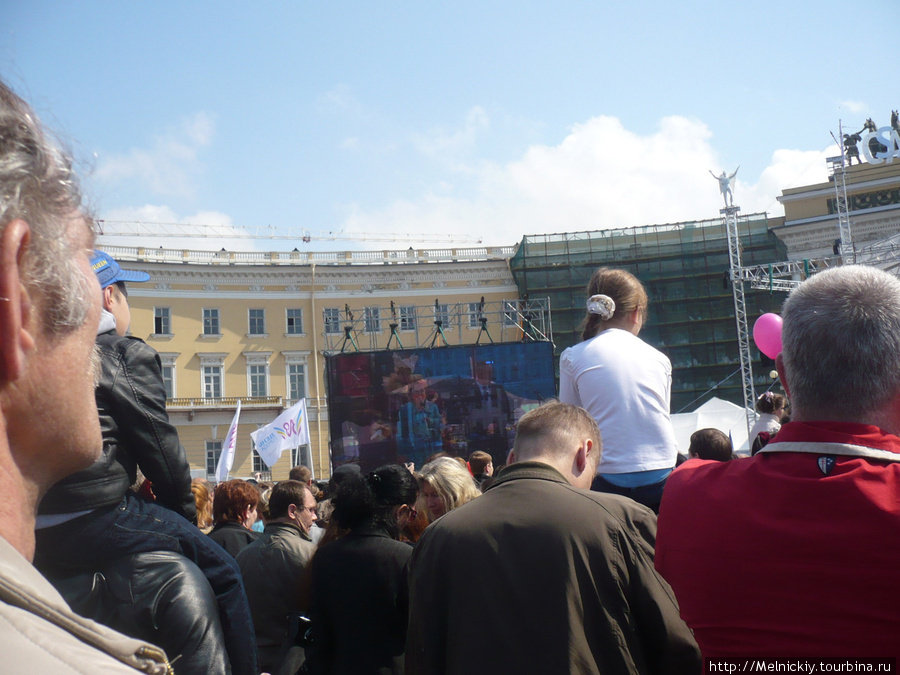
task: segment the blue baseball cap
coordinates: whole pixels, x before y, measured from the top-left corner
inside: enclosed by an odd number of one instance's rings
[[[131,270],[123,270],[115,260],[105,252],[96,249],[91,260],[91,267],[97,277],[102,289],[120,281],[131,282],[144,282],[149,281],[150,275],[146,272]]]

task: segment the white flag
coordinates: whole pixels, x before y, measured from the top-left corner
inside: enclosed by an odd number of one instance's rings
[[[256,451],[269,468],[273,467],[285,449],[292,449],[309,442],[309,433],[305,398],[301,399],[298,403],[285,411],[270,424],[250,434],[255,444]]]
[[[234,459],[236,446],[237,431],[241,406],[241,402],[238,398],[236,412],[224,442],[217,466],[215,475],[217,482],[225,482],[228,478],[228,474],[232,467]]]

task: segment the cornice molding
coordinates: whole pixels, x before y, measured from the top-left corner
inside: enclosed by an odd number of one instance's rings
[[[315,278],[317,286],[340,281],[345,287],[349,283],[360,284],[449,281],[455,280],[512,278],[507,261],[482,261],[463,263],[435,263],[412,266],[356,266],[316,268]],[[308,268],[213,267],[181,266],[174,264],[148,264],[132,264],[149,273],[155,284],[199,285],[210,291],[222,286],[275,285],[302,287],[311,285],[313,274]],[[141,287],[134,285],[136,291]]]

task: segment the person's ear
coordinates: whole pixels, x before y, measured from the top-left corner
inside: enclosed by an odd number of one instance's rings
[[[594,450],[593,445],[593,441],[590,439],[584,439],[579,445],[575,459],[575,466],[579,475],[583,473],[587,469],[589,460],[591,454]]]
[[[111,311],[115,297],[115,295],[118,291],[116,284],[110,284],[110,285],[102,289],[102,298],[103,308],[108,311]]]
[[[515,452],[513,448],[508,453],[506,461],[507,466],[512,464],[516,462]]]
[[[296,517],[300,507],[293,503],[288,505],[287,512],[288,517],[292,519]]]
[[[34,331],[39,330],[30,297],[23,283],[23,267],[24,257],[30,242],[30,228],[23,220],[17,219],[7,224],[0,235],[0,382],[14,382],[22,377],[29,353],[34,349],[35,341]]]

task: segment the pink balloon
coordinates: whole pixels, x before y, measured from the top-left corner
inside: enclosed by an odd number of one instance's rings
[[[753,335],[754,341],[760,352],[773,359],[782,351],[782,342],[781,338],[782,326],[783,321],[779,315],[772,313],[767,313],[760,316],[756,321],[753,328]]]

